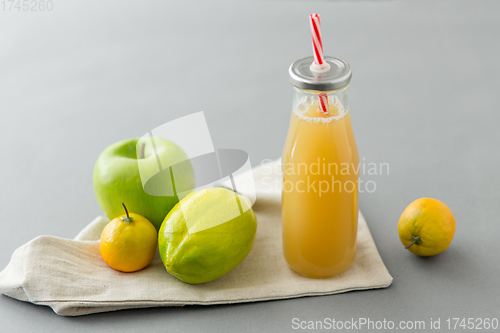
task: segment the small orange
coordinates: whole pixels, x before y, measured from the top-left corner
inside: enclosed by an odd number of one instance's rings
[[[414,201],[405,209],[400,218],[398,225],[399,237],[405,248],[417,255],[425,257],[435,255],[440,253],[447,249],[454,236],[456,227],[454,215],[448,207],[442,202],[438,200],[430,198],[422,198]]]
[[[122,204],[125,210],[126,214],[118,217],[109,222],[103,230],[100,239],[100,250],[103,260],[111,267],[119,271],[128,272],[132,272],[140,270],[146,267],[152,260],[155,255],[157,248],[157,233],[153,224],[145,218],[137,214],[131,213],[129,214],[124,204]]]

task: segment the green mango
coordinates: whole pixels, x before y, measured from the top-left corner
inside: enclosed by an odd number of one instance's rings
[[[257,228],[257,220],[249,199],[230,190],[223,188],[210,188],[189,194],[176,205],[166,217],[160,228],[158,240],[160,256],[168,273],[187,283],[198,284],[212,281],[226,274],[238,266],[245,258],[251,250],[253,245]]]

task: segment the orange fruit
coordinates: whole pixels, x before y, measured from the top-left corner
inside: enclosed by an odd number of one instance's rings
[[[400,218],[398,225],[398,230],[400,239],[406,249],[417,255],[425,257],[439,254],[448,248],[454,236],[456,227],[454,215],[448,207],[442,202],[438,200],[430,198],[422,198],[414,201],[405,209]]]
[[[132,213],[129,214],[124,204],[122,204],[125,210],[126,214],[118,217],[109,222],[103,230],[100,239],[100,252],[103,259],[108,265],[116,270],[124,272],[132,272],[140,270],[146,267],[152,260],[155,255],[157,248],[157,233],[153,224],[148,220],[140,215]]]

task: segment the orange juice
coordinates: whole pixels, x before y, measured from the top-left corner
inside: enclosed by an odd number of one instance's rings
[[[329,99],[328,114],[320,111],[317,97],[313,91],[305,91],[295,87],[295,93],[300,100],[302,94],[309,93],[309,97],[296,102],[292,114],[288,133],[282,157],[283,182],[282,207],[283,251],[288,265],[299,274],[315,278],[325,278],[344,272],[355,260],[358,210],[358,188],[359,156],[351,125],[350,114],[346,102],[341,102],[337,96],[347,96],[347,87],[339,90],[328,93]]]

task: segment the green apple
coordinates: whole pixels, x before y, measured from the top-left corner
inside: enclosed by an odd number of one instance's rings
[[[159,137],[145,137],[124,140],[113,144],[106,148],[99,156],[94,167],[93,180],[94,190],[101,209],[110,220],[122,214],[122,203],[126,204],[129,211],[143,216],[149,220],[158,230],[165,217],[178,201],[194,189],[195,182],[193,169],[184,151],[175,143]]]

